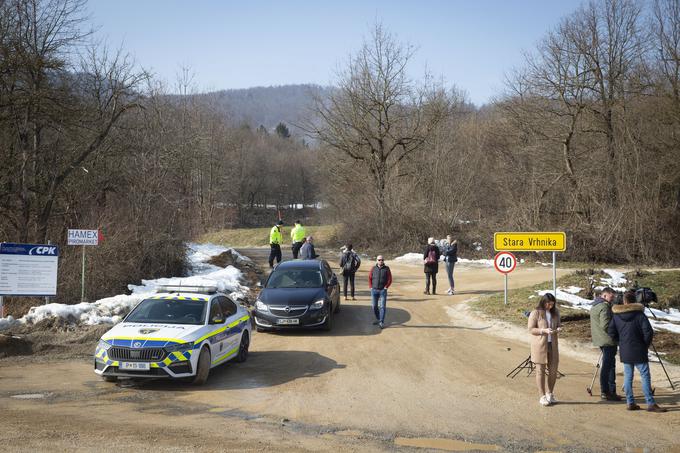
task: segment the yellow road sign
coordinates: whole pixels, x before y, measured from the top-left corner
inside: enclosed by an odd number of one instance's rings
[[[494,235],[494,247],[496,251],[566,251],[566,234],[563,232],[496,232]]]

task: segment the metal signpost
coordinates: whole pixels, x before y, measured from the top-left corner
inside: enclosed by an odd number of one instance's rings
[[[565,232],[498,232],[494,234],[494,247],[496,251],[548,251],[552,252],[553,280],[553,295],[556,295],[556,252],[566,251],[566,236]]]
[[[503,252],[498,252],[494,259],[494,266],[498,272],[503,273],[505,278],[504,289],[504,304],[507,305],[508,291],[508,274],[514,270],[516,266],[517,262],[516,257],[512,253],[503,251]]]
[[[85,302],[85,246],[94,246],[98,245],[100,237],[99,230],[68,229],[68,245],[79,245],[83,246],[82,251],[82,262],[81,285],[81,302]]]
[[[0,243],[0,317],[4,317],[3,296],[56,296],[57,290],[57,282],[59,250],[58,246],[47,244],[32,244]]]

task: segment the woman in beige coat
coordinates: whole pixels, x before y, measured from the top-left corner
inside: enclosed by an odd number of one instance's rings
[[[556,381],[559,358],[558,341],[558,334],[561,329],[561,324],[559,312],[556,307],[556,300],[553,294],[547,292],[540,300],[538,306],[531,312],[528,322],[528,330],[530,335],[531,355],[531,360],[536,366],[536,380],[540,396],[539,404],[545,406],[557,403],[553,392]],[[545,387],[546,364],[548,369],[548,393]]]

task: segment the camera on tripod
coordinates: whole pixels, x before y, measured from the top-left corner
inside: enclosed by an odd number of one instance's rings
[[[637,284],[631,288],[627,290],[635,293],[636,298],[636,302],[642,304],[646,307],[649,307],[649,304],[659,302],[656,294],[651,288],[647,287],[638,287]],[[617,292],[613,303],[618,305],[623,304],[623,298],[624,292]]]

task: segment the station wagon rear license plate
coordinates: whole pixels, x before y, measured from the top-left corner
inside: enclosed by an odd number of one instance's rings
[[[150,370],[150,365],[149,363],[139,362],[121,362],[120,365],[119,369],[124,370],[146,370],[146,371]]]
[[[299,324],[299,319],[295,318],[290,318],[292,319],[279,319],[277,320],[277,324],[282,325],[295,325]]]

